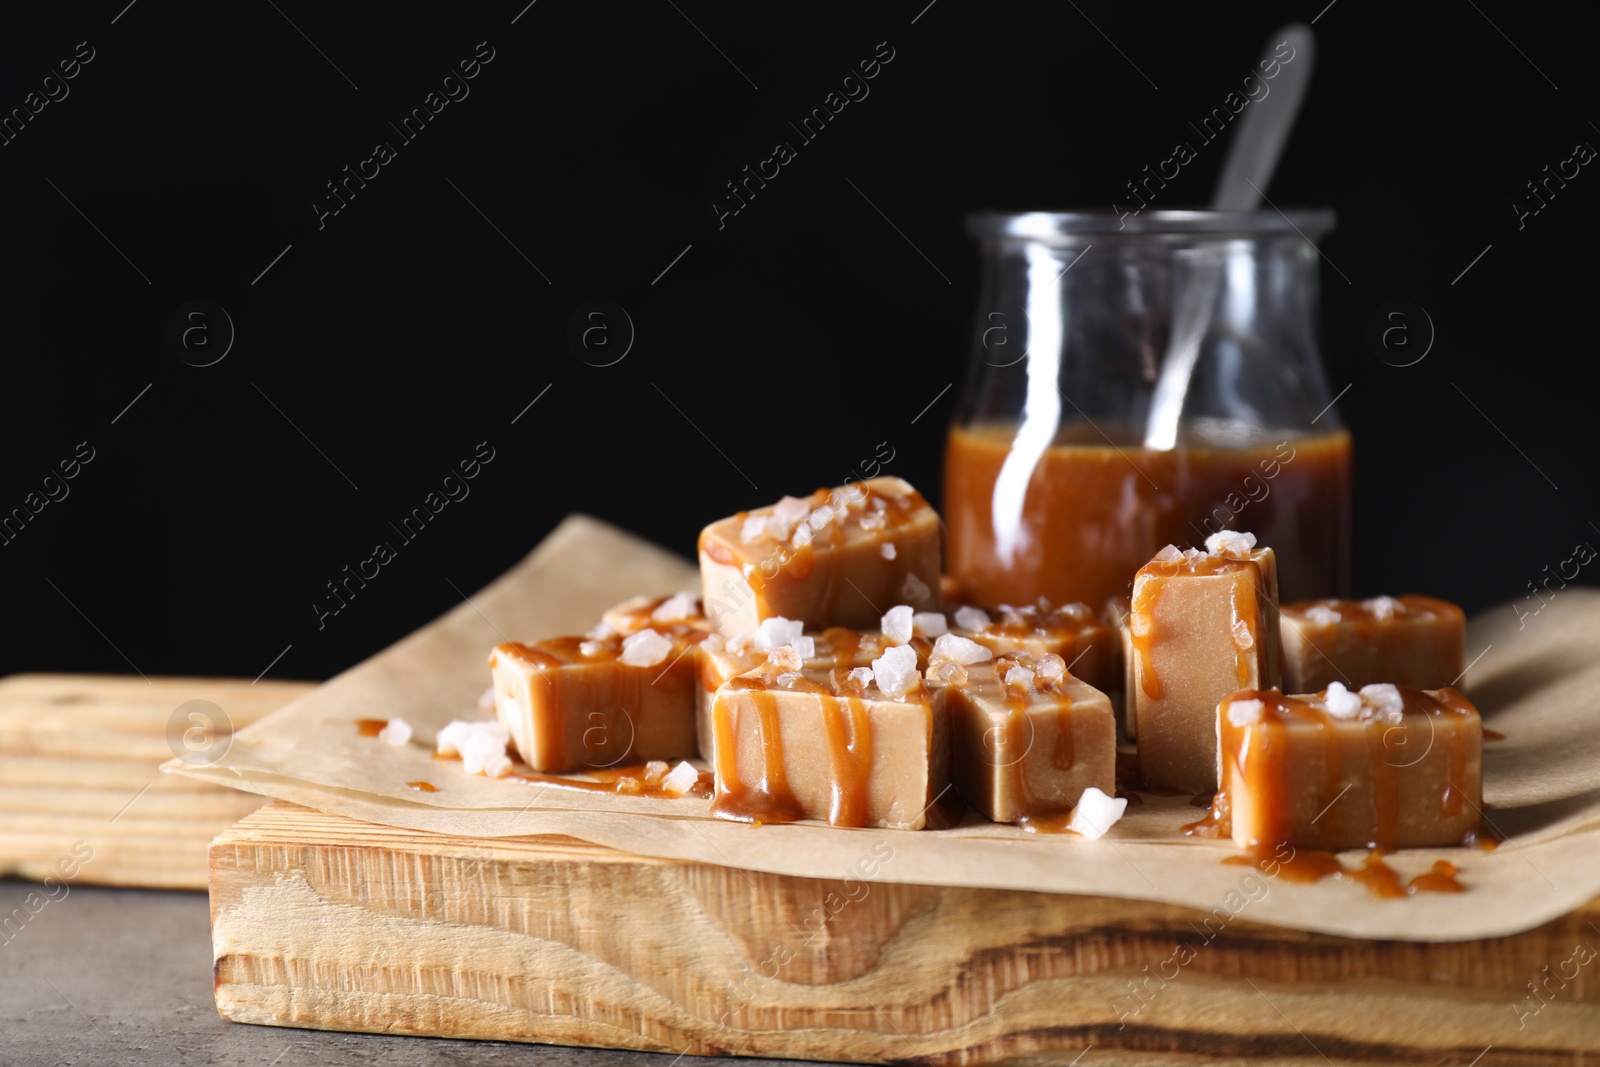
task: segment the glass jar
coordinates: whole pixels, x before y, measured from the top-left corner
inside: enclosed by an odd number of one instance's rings
[[[969,219],[969,231],[980,241],[983,267],[972,360],[947,443],[944,490],[949,570],[965,600],[980,605],[1083,601],[1099,609],[1109,597],[1128,594],[1134,573],[1167,543],[1198,546],[1221,529],[1249,531],[1277,553],[1281,596],[1285,601],[1349,594],[1351,445],[1326,384],[1318,346],[1319,300],[1317,240],[1334,226],[1330,210],[1287,212],[1149,212],[1129,217],[1106,213],[978,215]]]

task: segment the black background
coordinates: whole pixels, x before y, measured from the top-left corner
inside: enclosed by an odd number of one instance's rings
[[[1520,229],[1510,202],[1582,140],[1600,146],[1590,30],[1521,4],[1143,5],[979,5],[963,0],[839,6],[552,0],[332,13],[294,0],[227,5],[112,3],[12,6],[0,20],[0,109],[10,110],[83,40],[95,57],[0,153],[5,380],[0,511],[18,506],[84,440],[96,458],[0,552],[5,624],[0,669],[257,675],[286,648],[272,675],[323,678],[386,646],[493,580],[574,509],[604,517],[685,553],[711,518],[840,480],[887,440],[896,472],[936,496],[942,445],[959,381],[968,356],[978,263],[961,221],[973,209],[1103,207],[1240,81],[1277,25],[1317,17],[1318,70],[1270,193],[1276,204],[1329,204],[1340,214],[1322,274],[1327,375],[1357,444],[1356,592],[1434,592],[1479,610],[1517,597],[1600,531],[1595,499],[1591,240],[1600,180],[1588,167]],[[485,440],[496,457],[396,560],[320,629],[310,602]],[[815,142],[720,230],[710,202],[884,41],[895,56]],[[309,203],[350,166],[483,40],[495,51],[469,88],[320,229]],[[1411,368],[1385,365],[1365,342],[1373,310],[1397,298],[1425,307],[1438,333],[1429,357]],[[226,359],[203,369],[183,363],[166,342],[172,312],[197,298],[224,306],[237,332]],[[638,336],[620,364],[587,366],[566,340],[574,310],[597,298],[625,307]],[[1183,170],[1156,207],[1204,203],[1223,158],[1220,142]]]

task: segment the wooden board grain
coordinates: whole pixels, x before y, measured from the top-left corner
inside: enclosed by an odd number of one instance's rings
[[[678,1054],[732,1054],[876,1063],[1070,1063],[1092,1047],[1088,1065],[1191,1062],[1593,1064],[1600,1046],[1600,967],[1577,961],[1576,946],[1600,947],[1600,904],[1514,937],[1440,944],[1354,940],[1296,932],[1168,905],[1107,898],[799,878],[632,856],[565,838],[466,839],[377,826],[274,801],[217,838],[210,851],[216,998],[225,1019],[267,1025],[631,1048]]]
[[[81,859],[71,880],[104,885],[204,889],[207,883],[206,847],[213,837],[264,803],[261,797],[158,771],[159,765],[190,745],[225,745],[233,730],[248,725],[311,690],[313,683],[195,678],[152,678],[76,675],[16,675],[0,680],[0,873],[37,880],[61,876],[63,857]],[[213,727],[197,733],[188,711],[198,709]]]

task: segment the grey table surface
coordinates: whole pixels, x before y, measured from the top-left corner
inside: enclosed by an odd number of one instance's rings
[[[314,1064],[456,1065],[534,1063],[555,1067],[668,1067],[679,1059],[671,1055],[522,1044],[327,1032],[225,1023],[218,1015],[213,1002],[208,900],[204,893],[75,887],[40,907],[40,885],[0,880],[0,919],[13,918],[0,932],[0,1065],[22,1067],[103,1064],[208,1064],[289,1067]],[[780,1064],[789,1061],[717,1059],[716,1063]]]

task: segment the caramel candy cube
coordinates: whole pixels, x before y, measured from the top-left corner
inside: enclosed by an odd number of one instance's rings
[[[1140,763],[1144,778],[1156,786],[1197,794],[1217,788],[1216,705],[1224,697],[1238,690],[1275,688],[1280,677],[1275,556],[1270,548],[1255,548],[1254,536],[1227,531],[1208,539],[1208,552],[1180,551],[1169,545],[1135,575],[1129,623],[1135,668],[1132,694]]]
[[[995,822],[1051,825],[1050,817],[1070,814],[1087,788],[1097,788],[1109,796],[1115,793],[1116,720],[1107,695],[1066,672],[1065,660],[1053,654],[1038,656],[1014,652],[967,667],[968,681],[950,689],[953,776],[958,792],[973,807]]]
[[[1217,823],[1230,818],[1233,841],[1246,849],[1270,848],[1282,842],[1308,849],[1443,847],[1465,844],[1479,827],[1482,814],[1482,724],[1476,708],[1452,687],[1426,691],[1387,684],[1370,684],[1354,693],[1335,681],[1322,693],[1288,697],[1275,690],[1238,692],[1221,701],[1216,712],[1221,755],[1220,784],[1213,811]]]
[[[506,726],[523,761],[540,772],[566,772],[693,757],[697,750],[695,724],[696,656],[691,653],[706,633],[686,625],[601,639],[562,637],[532,644],[508,643],[497,646],[489,656],[498,718]]]
[[[765,621],[754,635],[739,635],[730,642],[713,633],[698,646],[700,683],[696,693],[698,745],[701,757],[714,766],[715,735],[713,709],[715,692],[738,676],[760,668],[774,651],[788,645],[800,655],[802,670],[827,672],[868,666],[893,644],[882,634],[833,627],[814,635],[801,635],[799,622],[779,618]],[[912,642],[918,652],[920,662],[925,664],[929,642],[919,637]]]
[[[625,637],[646,628],[656,628],[684,625],[709,632],[714,629],[704,614],[701,599],[698,592],[683,591],[669,596],[637,596],[624,601],[603,612],[601,634],[591,633],[591,637],[618,634]],[[603,632],[607,627],[611,633]]]
[[[1281,605],[1281,631],[1285,689],[1291,692],[1316,692],[1336,681],[1351,688],[1383,682],[1424,690],[1453,685],[1464,671],[1464,613],[1456,604],[1430,597],[1409,594],[1398,598],[1383,596],[1365,600],[1324,599]]]
[[[955,624],[950,631],[989,647],[997,656],[1022,652],[1034,656],[1057,655],[1066,660],[1073,675],[1102,691],[1113,688],[1117,675],[1119,658],[1116,649],[1114,632],[1085,605],[1076,603],[1053,607],[1042,601],[1038,606],[1018,608],[1003,606],[993,614],[973,608],[958,608],[950,615]]]
[[[715,795],[712,810],[716,816],[757,824],[821,818],[836,826],[919,829],[928,825],[930,809],[949,787],[949,727],[945,688],[925,686],[916,671],[915,653],[902,645],[879,659],[880,668],[855,668],[853,672],[796,669],[798,657],[783,666],[768,664],[721,687],[714,698]]]
[[[699,553],[706,613],[725,638],[754,630],[763,620],[778,616],[800,621],[809,631],[834,626],[864,628],[877,626],[881,606],[909,603],[921,612],[940,607],[941,535],[939,517],[916,490],[901,479],[883,477],[815,493],[806,498],[786,497],[774,506],[736,515],[707,526],[699,537]]]

